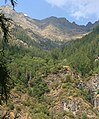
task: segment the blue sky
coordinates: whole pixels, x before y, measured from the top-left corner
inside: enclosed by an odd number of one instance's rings
[[[68,20],[72,22],[74,21],[78,24],[87,24],[90,20],[93,23],[94,22],[98,20],[99,20],[99,0],[17,0],[18,2],[18,3],[15,8],[17,12],[24,12],[22,13],[26,14],[31,17],[37,19],[43,19],[47,17],[53,16],[60,17],[64,17],[68,19]],[[4,5],[6,3],[2,2],[4,3],[0,3],[0,5]]]

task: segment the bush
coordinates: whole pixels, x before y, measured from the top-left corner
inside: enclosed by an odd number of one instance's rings
[[[86,114],[82,114],[81,119],[87,119],[87,115]]]
[[[44,82],[41,78],[37,78],[39,79],[35,79],[32,83],[31,86],[28,91],[30,96],[38,97],[39,98],[43,95],[45,94],[43,93],[49,92],[49,89],[45,81]]]

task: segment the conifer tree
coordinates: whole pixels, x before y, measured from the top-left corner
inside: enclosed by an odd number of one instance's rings
[[[7,102],[9,90],[8,88],[10,76],[9,77],[9,72],[7,68],[7,60],[5,56],[5,48],[7,47],[5,47],[8,42],[9,32],[9,27],[11,26],[9,26],[11,22],[11,19],[5,17],[4,14],[0,13],[0,22],[1,34],[3,35],[2,44],[2,49],[0,49],[0,98],[1,96],[0,101],[1,103],[1,100],[5,100],[7,104]],[[15,0],[10,0],[11,4],[12,4],[13,8],[14,9],[16,2]],[[7,2],[7,0],[4,1]]]

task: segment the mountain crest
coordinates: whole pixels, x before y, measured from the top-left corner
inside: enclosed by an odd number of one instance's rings
[[[93,24],[89,22],[86,26],[82,25],[77,25],[74,21],[73,23],[69,22],[66,18],[62,17],[58,18],[59,17],[52,16],[48,18],[42,19],[44,20],[39,20],[33,19],[28,17],[22,13],[18,13],[11,8],[11,7],[7,5],[8,6],[2,6],[1,8],[1,12],[5,14],[8,18],[10,18],[14,21],[16,25],[20,26],[24,29],[28,29],[32,31],[32,33],[38,34],[39,36],[40,37],[41,37],[55,41],[65,41],[63,40],[68,41],[74,39],[80,38],[88,32],[90,32],[98,23],[99,25],[99,21],[95,22],[95,24]],[[30,36],[33,38],[33,35]]]

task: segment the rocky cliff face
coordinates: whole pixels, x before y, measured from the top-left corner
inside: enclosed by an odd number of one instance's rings
[[[43,109],[40,103],[44,103],[43,100],[45,100],[46,103],[44,104],[47,104],[50,117],[44,117],[44,119],[53,119],[51,118],[58,119],[81,119],[85,118],[92,119],[97,119],[99,118],[97,114],[99,113],[99,96],[98,92],[96,95],[97,90],[99,87],[99,76],[97,75],[93,76],[87,81],[86,82],[81,79],[80,75],[75,74],[75,72],[71,70],[72,69],[68,66],[64,66],[56,72],[53,73],[48,75],[47,77],[43,77],[46,82],[48,85],[50,90],[48,93],[44,94],[46,99],[40,100],[40,102],[35,98],[28,95],[24,89],[23,92],[17,91],[14,89],[11,91],[10,100],[7,107],[5,105],[1,106],[0,107],[0,118],[3,119],[16,119],[14,118],[21,119],[34,119],[35,115],[40,111],[38,108],[39,105],[41,110],[42,109]],[[93,103],[87,98],[90,94],[91,93],[89,92],[93,93],[92,97]],[[36,119],[38,119],[37,116]],[[94,90],[94,94],[93,92]]]
[[[66,114],[67,115],[63,114],[65,115],[61,118],[72,119],[70,118],[77,119],[82,119],[85,114],[87,119],[98,119],[97,114],[99,111],[98,106],[99,108],[99,94],[96,94],[96,93],[98,89],[99,84],[98,79],[99,77],[97,76],[90,78],[91,79],[87,82],[83,82],[80,76],[81,75],[77,75],[71,70],[66,68],[67,66],[66,67],[59,71],[59,73],[50,75],[47,78],[47,82],[51,90],[47,96],[50,98],[52,98],[52,102],[51,103],[52,107],[50,109],[53,113],[54,114],[61,117],[58,113],[61,114],[59,113],[65,112]],[[92,97],[93,103],[89,100],[89,96],[91,95]],[[90,94],[89,89],[91,92],[94,88],[94,94]],[[85,94],[86,92],[86,96],[84,96]],[[96,114],[95,112],[96,110]]]
[[[97,74],[93,76],[87,84],[87,86],[89,90],[90,95],[92,96],[91,101],[91,102],[95,108],[99,108],[99,74],[98,76]]]

